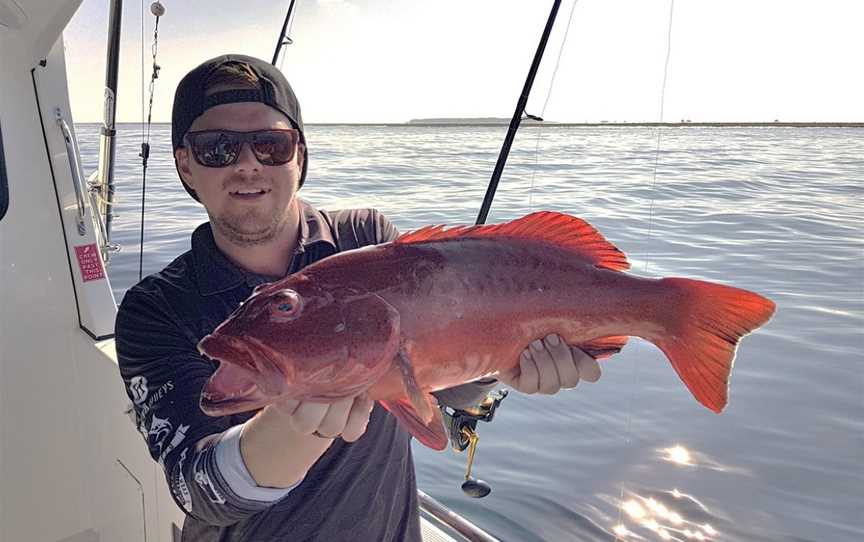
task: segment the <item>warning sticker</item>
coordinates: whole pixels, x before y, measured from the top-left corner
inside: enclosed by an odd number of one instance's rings
[[[98,252],[97,244],[89,244],[91,245],[75,246],[75,250],[83,282],[105,278],[104,270]]]

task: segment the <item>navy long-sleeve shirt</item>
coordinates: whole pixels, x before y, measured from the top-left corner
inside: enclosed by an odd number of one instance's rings
[[[138,427],[154,459],[163,466],[174,500],[187,513],[182,540],[202,541],[290,540],[295,541],[420,541],[417,494],[409,434],[398,425],[396,419],[376,404],[365,434],[353,444],[337,439],[296,486],[290,490],[256,487],[239,455],[239,438],[242,426],[254,413],[209,418],[199,408],[200,391],[218,365],[198,354],[196,345],[251,294],[254,287],[271,279],[246,272],[229,262],[217,248],[209,224],[203,224],[192,235],[192,247],[157,274],[149,276],[127,292],[118,312],[115,333],[120,372],[135,410]],[[301,212],[299,246],[289,267],[289,274],[341,250],[390,241],[398,235],[396,228],[376,210],[321,211],[300,200]],[[478,399],[489,389],[488,385],[467,385],[438,400],[451,404]]]

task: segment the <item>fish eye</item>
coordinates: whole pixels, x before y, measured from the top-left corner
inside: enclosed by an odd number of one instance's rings
[[[300,297],[295,290],[285,289],[275,293],[271,302],[271,311],[276,315],[282,317],[287,317],[292,318],[298,316],[302,307],[302,302]]]

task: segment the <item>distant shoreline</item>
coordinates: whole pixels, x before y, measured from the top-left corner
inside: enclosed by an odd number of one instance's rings
[[[541,125],[547,128],[572,127],[711,127],[725,128],[746,127],[789,127],[812,128],[864,128],[864,122],[691,122],[587,122],[583,123],[523,121],[522,126],[527,127]],[[305,126],[314,126],[399,127],[505,127],[509,125],[509,121],[503,122],[496,122],[449,120],[444,119],[427,121],[421,120],[404,123],[320,123],[308,122]],[[118,125],[131,125],[140,126],[141,122],[119,122]],[[75,124],[101,124],[101,122],[78,122]],[[154,122],[155,125],[170,125],[170,122]]]
[[[694,126],[699,127],[808,127],[823,128],[827,127],[864,128],[864,122],[673,122],[634,122],[630,123],[624,122],[569,123],[561,122],[533,122],[523,121],[520,126],[542,126],[547,128],[560,127],[690,127]],[[384,126],[418,126],[427,127],[442,126],[447,127],[470,126],[509,126],[509,121],[505,123],[477,122],[413,122],[401,124],[380,124]],[[316,124],[309,125],[341,125],[336,123],[332,124],[328,123]]]

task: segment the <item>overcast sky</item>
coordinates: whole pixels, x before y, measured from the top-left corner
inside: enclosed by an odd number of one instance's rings
[[[544,0],[297,0],[291,34],[295,43],[288,47],[281,65],[301,101],[305,122],[403,122],[420,117],[511,117],[552,2]],[[864,121],[864,30],[864,0],[676,0],[674,10],[664,121]],[[578,0],[544,117],[556,121],[659,121],[670,0]],[[155,88],[154,121],[169,121],[174,88],[183,74],[203,60],[231,51],[270,59],[290,0],[163,0],[167,12],[159,24],[158,63],[163,67]],[[101,121],[108,0],[85,0],[64,34],[73,111],[76,122]],[[124,8],[118,119],[125,122],[142,121],[141,51],[141,3],[127,1]],[[574,2],[564,0],[527,111],[540,115]],[[144,23],[145,77],[149,83],[153,20],[148,9]]]

